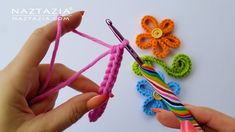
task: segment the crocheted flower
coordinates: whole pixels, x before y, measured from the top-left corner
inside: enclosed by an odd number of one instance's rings
[[[152,16],[144,16],[141,22],[142,27],[145,31],[145,33],[140,33],[142,34],[137,35],[136,39],[136,43],[139,48],[143,49],[152,48],[152,51],[155,56],[160,58],[164,58],[168,56],[170,48],[178,48],[180,45],[180,41],[178,38],[171,34],[173,30],[174,26],[174,22],[172,20],[168,19],[163,20],[161,23],[158,23],[157,19],[156,19]]]
[[[147,81],[143,79],[143,80],[138,81],[137,86],[137,91],[142,95],[148,98],[144,101],[143,108],[143,112],[144,112],[148,115],[152,116],[155,115],[155,112],[152,111],[152,108],[159,108],[164,109],[169,111],[168,107],[167,107],[161,99],[161,97],[156,93],[154,89]],[[180,88],[181,89],[178,83],[173,81],[172,81],[168,83],[167,84],[172,91],[178,96],[180,92]],[[159,69],[157,72],[161,78],[165,81],[165,78],[163,74]]]

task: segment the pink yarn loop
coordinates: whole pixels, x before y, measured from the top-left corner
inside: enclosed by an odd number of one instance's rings
[[[55,60],[59,45],[62,29],[61,30],[62,19],[60,15],[57,19],[57,31],[54,50],[52,56],[46,80],[44,84],[35,98],[34,97],[30,103],[31,104],[33,104],[42,100],[49,96],[54,94],[64,87],[69,85],[71,83],[77,78],[84,72],[93,66],[100,60],[109,54],[111,54],[103,80],[100,85],[99,92],[99,94],[106,95],[110,97],[112,96],[112,90],[117,77],[123,56],[124,49],[127,44],[129,44],[128,40],[123,40],[123,42],[117,45],[111,45],[104,42],[100,40],[90,36],[84,33],[82,33],[74,29],[75,30],[71,31],[78,35],[88,39],[99,44],[108,48],[110,49],[99,56],[89,64],[85,67],[72,76],[67,80],[48,90],[46,89],[51,78],[52,73],[53,71]],[[107,105],[109,98],[105,103],[98,108],[95,109],[89,112],[89,118],[91,122],[93,122],[97,120],[103,113],[104,112]]]

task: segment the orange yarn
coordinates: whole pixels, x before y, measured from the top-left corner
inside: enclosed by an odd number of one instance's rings
[[[176,37],[171,34],[171,31],[172,33],[174,27],[174,23],[172,20],[168,19],[163,20],[159,25],[158,21],[152,16],[144,16],[141,22],[142,27],[145,31],[147,33],[142,33],[136,36],[136,43],[139,48],[143,49],[152,48],[152,51],[154,55],[160,58],[164,58],[168,56],[170,48],[178,48],[180,45],[180,40]]]

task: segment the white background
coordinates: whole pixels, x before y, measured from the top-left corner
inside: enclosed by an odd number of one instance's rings
[[[171,58],[178,53],[184,53],[189,55],[193,62],[193,72],[185,79],[177,80],[182,85],[182,91],[180,96],[183,102],[197,105],[208,106],[235,117],[235,108],[233,102],[235,99],[234,75],[235,61],[234,45],[235,39],[234,33],[235,29],[235,0],[229,0],[224,1],[220,0],[138,0],[106,0],[92,1],[72,0],[64,1],[50,0],[30,1],[25,0],[17,1],[9,0],[1,3],[0,8],[1,12],[0,31],[0,38],[1,42],[0,49],[0,68],[2,68],[10,62],[20,49],[25,41],[34,29],[49,22],[47,21],[18,21],[12,20],[11,10],[18,8],[72,8],[72,11],[81,10],[86,10],[82,24],[78,30],[89,34],[110,43],[116,43],[118,42],[104,22],[106,18],[112,19],[115,24],[125,37],[130,40],[132,46],[140,55],[152,53],[148,50],[142,51],[136,47],[134,41],[137,34],[142,32],[140,25],[141,18],[145,15],[153,15],[160,21],[165,18],[170,18],[174,20],[176,26],[174,34],[180,38],[182,42],[180,49],[174,51],[166,61],[170,63]],[[103,116],[95,123],[89,123],[88,119],[86,115],[74,125],[66,130],[68,132],[79,132],[110,131],[114,132],[127,131],[143,132],[146,131],[151,132],[160,131],[171,132],[176,130],[165,128],[153,117],[146,116],[142,111],[141,107],[145,98],[139,95],[136,91],[135,86],[140,77],[136,77],[131,70],[131,65],[133,60],[125,50],[124,57],[118,78],[113,91],[115,97],[110,102]],[[56,62],[62,63],[75,70],[79,70],[91,61],[98,55],[105,51],[106,49],[72,33],[63,36]],[[105,68],[108,61],[108,56],[84,74],[98,83],[102,80]],[[79,94],[68,87],[61,91],[57,102],[57,106],[73,96]],[[47,55],[42,63],[47,63],[50,61],[52,46]],[[169,77],[166,80],[175,80]]]

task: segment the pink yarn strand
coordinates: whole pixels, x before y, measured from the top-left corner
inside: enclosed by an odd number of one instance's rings
[[[61,26],[62,20],[61,16],[58,16],[57,19],[57,31],[55,43],[54,49],[51,60],[48,73],[46,80],[43,86],[40,90],[39,92],[40,94],[43,93],[48,85],[49,82],[51,78],[52,73],[54,66],[56,56],[59,46],[60,39],[62,30],[61,31]]]
[[[84,72],[93,66],[100,60],[106,56],[111,53],[111,54],[107,68],[102,82],[100,85],[99,94],[107,95],[108,96],[112,95],[112,90],[117,77],[118,72],[121,64],[124,48],[129,42],[125,39],[121,44],[115,45],[110,45],[96,38],[90,36],[84,33],[82,33],[74,29],[75,30],[71,31],[81,36],[90,40],[106,47],[110,49],[99,56],[89,64],[85,67],[79,71],[67,80],[52,88],[47,91],[46,90],[46,89],[51,78],[54,66],[56,56],[59,46],[60,39],[61,35],[61,26],[62,20],[60,15],[57,19],[57,31],[54,49],[53,52],[49,68],[48,73],[46,80],[41,89],[38,96],[37,96],[31,100],[30,105],[40,101],[49,96],[56,93],[57,92],[71,83],[76,79]],[[97,108],[89,112],[89,118],[91,122],[97,121],[96,120],[100,117],[101,117],[108,103],[109,98],[104,104]]]
[[[77,34],[90,40],[97,43],[102,45],[108,48],[111,48],[113,46],[111,45],[110,45],[100,40],[90,36],[84,33],[78,31],[74,29],[73,32]]]
[[[94,65],[100,60],[110,53],[110,50],[106,51],[106,52],[102,54],[89,64],[78,72],[71,77],[67,80],[66,81],[61,83],[55,87],[44,93],[34,98],[31,102],[31,104],[33,104],[43,99],[48,96],[53,94],[57,92],[62,88],[63,88],[68,85],[76,79],[84,72],[88,69],[92,67]]]

